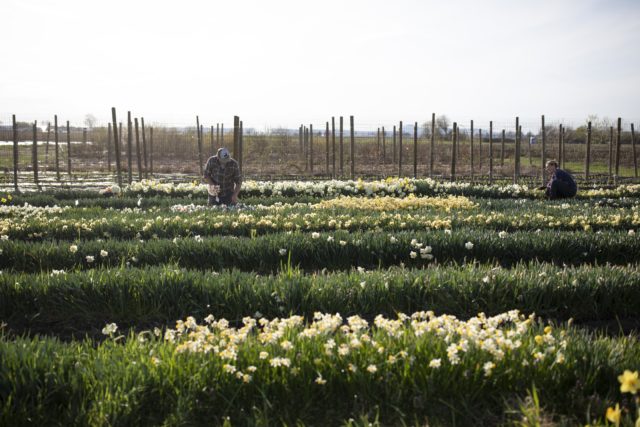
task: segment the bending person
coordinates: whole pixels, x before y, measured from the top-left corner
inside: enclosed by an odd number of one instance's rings
[[[209,194],[208,203],[210,206],[215,205],[233,205],[237,204],[242,182],[242,178],[239,167],[238,162],[232,158],[229,151],[223,147],[218,149],[217,154],[209,158],[205,166],[203,179],[209,186]]]

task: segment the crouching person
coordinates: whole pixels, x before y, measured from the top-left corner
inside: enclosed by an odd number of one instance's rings
[[[558,167],[558,163],[554,160],[551,160],[546,163],[546,170],[550,176],[550,179],[547,184],[546,189],[546,196],[550,199],[570,198],[575,196],[577,192],[577,185],[573,177],[567,172]]]
[[[238,162],[230,156],[229,151],[223,147],[217,150],[217,154],[209,158],[205,166],[203,179],[209,186],[208,193],[209,191],[208,203],[210,206],[215,205],[234,205],[238,203],[238,196],[241,188],[242,180]]]

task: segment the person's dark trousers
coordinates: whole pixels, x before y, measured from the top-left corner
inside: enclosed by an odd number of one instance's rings
[[[563,181],[555,180],[551,182],[551,186],[547,188],[546,195],[551,199],[557,199],[574,197],[576,194],[576,190],[569,184]]]
[[[231,194],[226,195],[212,196],[210,194],[208,197],[208,205],[211,206],[228,205],[230,206],[235,205],[231,202],[231,198],[232,194]]]

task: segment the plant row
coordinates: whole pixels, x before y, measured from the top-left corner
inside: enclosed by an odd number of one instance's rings
[[[250,196],[280,196],[295,197],[303,195],[322,197],[334,197],[340,195],[387,195],[404,196],[410,194],[429,196],[446,194],[479,197],[504,198],[540,198],[544,196],[544,192],[519,184],[477,184],[465,182],[453,182],[439,181],[428,178],[423,179],[401,178],[388,178],[384,180],[365,181],[361,180],[292,181],[243,181],[242,194]],[[207,191],[206,185],[197,182],[176,184],[170,182],[166,183],[150,180],[142,180],[125,187],[123,194],[150,195],[162,194],[183,196],[189,194],[206,197]],[[610,188],[584,188],[579,193],[579,197],[607,197],[640,196],[640,184],[626,184]]]
[[[370,322],[358,316],[316,313],[311,323],[298,316],[270,319],[246,317],[235,327],[226,320],[212,316],[179,320],[174,329],[157,329],[121,336],[116,323],[107,324],[102,331],[111,338],[99,343],[90,340],[66,343],[46,338],[0,340],[0,424],[87,425],[163,425],[282,424],[337,425],[351,418],[374,417],[386,425],[413,420],[416,424],[479,425],[505,423],[505,414],[517,407],[535,387],[540,405],[562,423],[576,425],[590,419],[603,419],[607,407],[621,397],[621,391],[637,391],[637,385],[626,379],[640,368],[640,343],[634,338],[608,338],[543,324],[514,310],[491,317],[481,314],[466,321],[425,311],[391,317],[379,316]]]
[[[423,179],[401,178],[389,178],[384,180],[365,181],[361,180],[286,181],[259,181],[247,180],[243,182],[241,197],[270,197],[274,196],[293,197],[334,197],[340,195],[385,195],[404,196],[410,194],[429,196],[445,194],[495,198],[540,198],[544,196],[544,192],[519,184],[482,184],[476,183],[439,181],[428,178]],[[197,181],[186,183],[163,182],[151,180],[143,180],[130,184],[122,189],[116,185],[112,185],[100,191],[87,190],[83,191],[74,190],[56,191],[54,197],[61,199],[74,199],[86,197],[125,196],[141,196],[148,197],[158,195],[174,197],[185,197],[190,196],[206,200],[207,187]],[[593,187],[580,188],[577,198],[603,197],[613,198],[624,197],[640,197],[640,184],[624,184],[607,188]]]
[[[192,195],[168,197],[164,195],[156,195],[152,196],[147,194],[139,195],[134,194],[115,197],[106,197],[98,193],[89,191],[57,191],[49,193],[27,193],[14,195],[11,202],[3,205],[21,206],[25,204],[41,207],[47,206],[94,207],[106,209],[113,209],[163,207],[168,208],[176,204],[191,205],[207,205],[207,198]],[[240,199],[242,206],[263,205],[267,206],[279,203],[315,203],[323,199],[318,197],[301,195],[294,198],[282,196],[249,196],[243,194]]]
[[[235,270],[218,273],[181,269],[176,266],[133,268],[96,269],[83,272],[57,270],[51,273],[25,274],[4,273],[0,278],[0,317],[12,331],[64,335],[95,334],[106,322],[115,322],[125,328],[139,328],[145,325],[165,325],[188,315],[203,318],[210,313],[235,321],[257,312],[268,318],[294,313],[310,319],[318,311],[360,316],[370,319],[379,314],[392,316],[397,312],[428,310],[467,318],[481,312],[492,315],[514,308],[550,319],[589,322],[637,318],[637,303],[640,299],[640,269],[636,266],[623,267],[615,266],[563,268],[549,264],[520,264],[511,269],[482,266],[450,267],[436,266],[426,269],[403,269],[339,272],[322,275],[307,275],[296,269],[286,269],[274,275],[258,275]]]
[[[295,232],[270,234],[248,238],[231,236],[140,240],[94,240],[71,242],[44,241],[30,242],[7,240],[0,241],[0,269],[29,272],[94,268],[100,266],[132,265],[136,266],[157,265],[174,262],[181,267],[218,270],[235,268],[246,271],[274,272],[287,262],[306,270],[348,270],[356,266],[369,269],[394,265],[417,267],[438,263],[463,263],[470,262],[493,263],[507,267],[521,262],[538,261],[570,265],[600,263],[624,264],[638,262],[640,258],[640,239],[626,232],[606,231],[596,233],[568,232],[558,233],[554,231],[500,233],[493,231],[470,229],[438,230],[389,233],[383,232]]]
[[[294,205],[263,207],[251,210],[229,211],[193,205],[176,205],[169,209],[126,209],[122,211],[64,207],[22,207],[0,208],[0,214],[7,215],[0,219],[0,235],[4,238],[30,240],[57,239],[62,240],[107,238],[131,239],[168,238],[199,235],[226,235],[243,236],[290,231],[331,231],[335,230],[358,231],[385,230],[390,232],[431,229],[455,229],[467,227],[508,232],[539,229],[597,231],[602,230],[621,230],[634,234],[640,225],[640,209],[596,208],[592,209],[564,208],[560,204],[554,207],[526,206],[520,204],[508,210],[496,211],[478,208],[466,199],[469,206],[446,207],[451,198],[429,199],[442,202],[442,206],[435,205],[417,210],[409,209],[394,211],[347,208],[332,209],[322,205]],[[356,199],[348,203],[357,203]]]

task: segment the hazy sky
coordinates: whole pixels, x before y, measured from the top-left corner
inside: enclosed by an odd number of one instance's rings
[[[220,122],[231,124],[233,114],[241,115],[246,127],[321,125],[332,116],[355,115],[357,128],[427,120],[433,111],[464,123],[470,119],[511,123],[514,116],[536,122],[543,113],[551,120],[563,119],[581,123],[589,113],[639,122],[640,113],[640,0],[559,0],[420,1],[336,0],[322,1],[287,0],[181,1],[2,0],[0,34],[3,61],[0,70],[0,121],[9,122],[14,112],[20,120],[48,120],[57,112],[60,118],[81,124],[86,113],[93,113],[101,123],[110,119],[110,107],[115,106],[122,118],[128,109],[150,123],[192,124],[197,113],[205,125]]]

